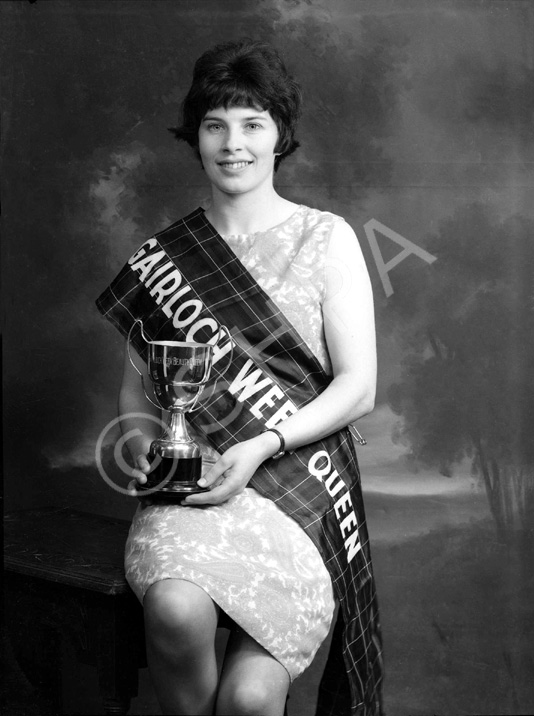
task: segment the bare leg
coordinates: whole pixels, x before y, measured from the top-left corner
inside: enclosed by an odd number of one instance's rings
[[[251,637],[243,631],[238,631],[231,634],[228,643],[221,677],[216,709],[217,716],[283,716],[290,681],[288,673],[283,666]]]
[[[163,713],[175,716],[206,716],[213,713],[217,688],[218,678],[214,644],[219,609],[203,589],[192,583],[176,579],[166,579],[152,585],[145,595],[144,605],[148,663],[152,681]]]

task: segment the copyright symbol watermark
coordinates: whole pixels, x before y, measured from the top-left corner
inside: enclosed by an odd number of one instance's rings
[[[108,422],[101,432],[95,446],[95,461],[99,472],[103,480],[114,490],[130,497],[139,496],[139,492],[134,491],[128,487],[124,487],[117,483],[117,476],[110,475],[109,464],[118,469],[118,473],[127,476],[131,482],[133,478],[133,469],[124,458],[124,449],[131,438],[142,435],[141,429],[135,428],[119,435],[118,440],[114,435],[121,420],[134,419],[140,419],[154,421],[163,431],[167,426],[163,420],[147,413],[134,412],[123,415]],[[146,496],[158,491],[171,480],[176,469],[176,462],[161,482],[150,488],[142,488],[142,495]],[[153,469],[157,468],[161,459],[157,457],[152,463]],[[113,446],[111,461],[109,457],[111,443]]]

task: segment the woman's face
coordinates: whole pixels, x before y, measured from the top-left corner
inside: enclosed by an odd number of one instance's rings
[[[204,169],[212,184],[220,191],[227,194],[242,194],[265,188],[272,188],[275,155],[274,151],[278,140],[278,129],[273,119],[268,111],[261,111],[254,108],[233,106],[226,109],[222,107],[208,112],[201,123],[199,130],[199,149]]]

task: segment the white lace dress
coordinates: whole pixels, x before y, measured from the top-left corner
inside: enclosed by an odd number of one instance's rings
[[[135,514],[126,546],[125,561],[127,579],[140,601],[151,584],[163,579],[176,578],[193,582],[203,588],[225,613],[284,665],[293,681],[309,665],[329,630],[334,610],[334,601],[331,580],[317,549],[302,529],[270,500],[261,496],[251,487],[222,505],[199,508],[174,505],[140,506]],[[225,236],[225,240],[256,280],[277,304],[327,370],[331,370],[325,344],[321,309],[325,287],[324,268],[331,232],[339,217],[300,205],[289,219],[270,230],[248,235]],[[208,463],[217,456],[206,446],[205,457]]]

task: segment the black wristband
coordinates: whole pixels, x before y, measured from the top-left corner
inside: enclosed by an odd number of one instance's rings
[[[285,440],[282,434],[277,430],[273,428],[266,428],[260,432],[262,434],[266,432],[273,432],[279,439],[280,443],[280,447],[279,451],[272,456],[272,459],[278,459],[282,457],[285,453]]]

